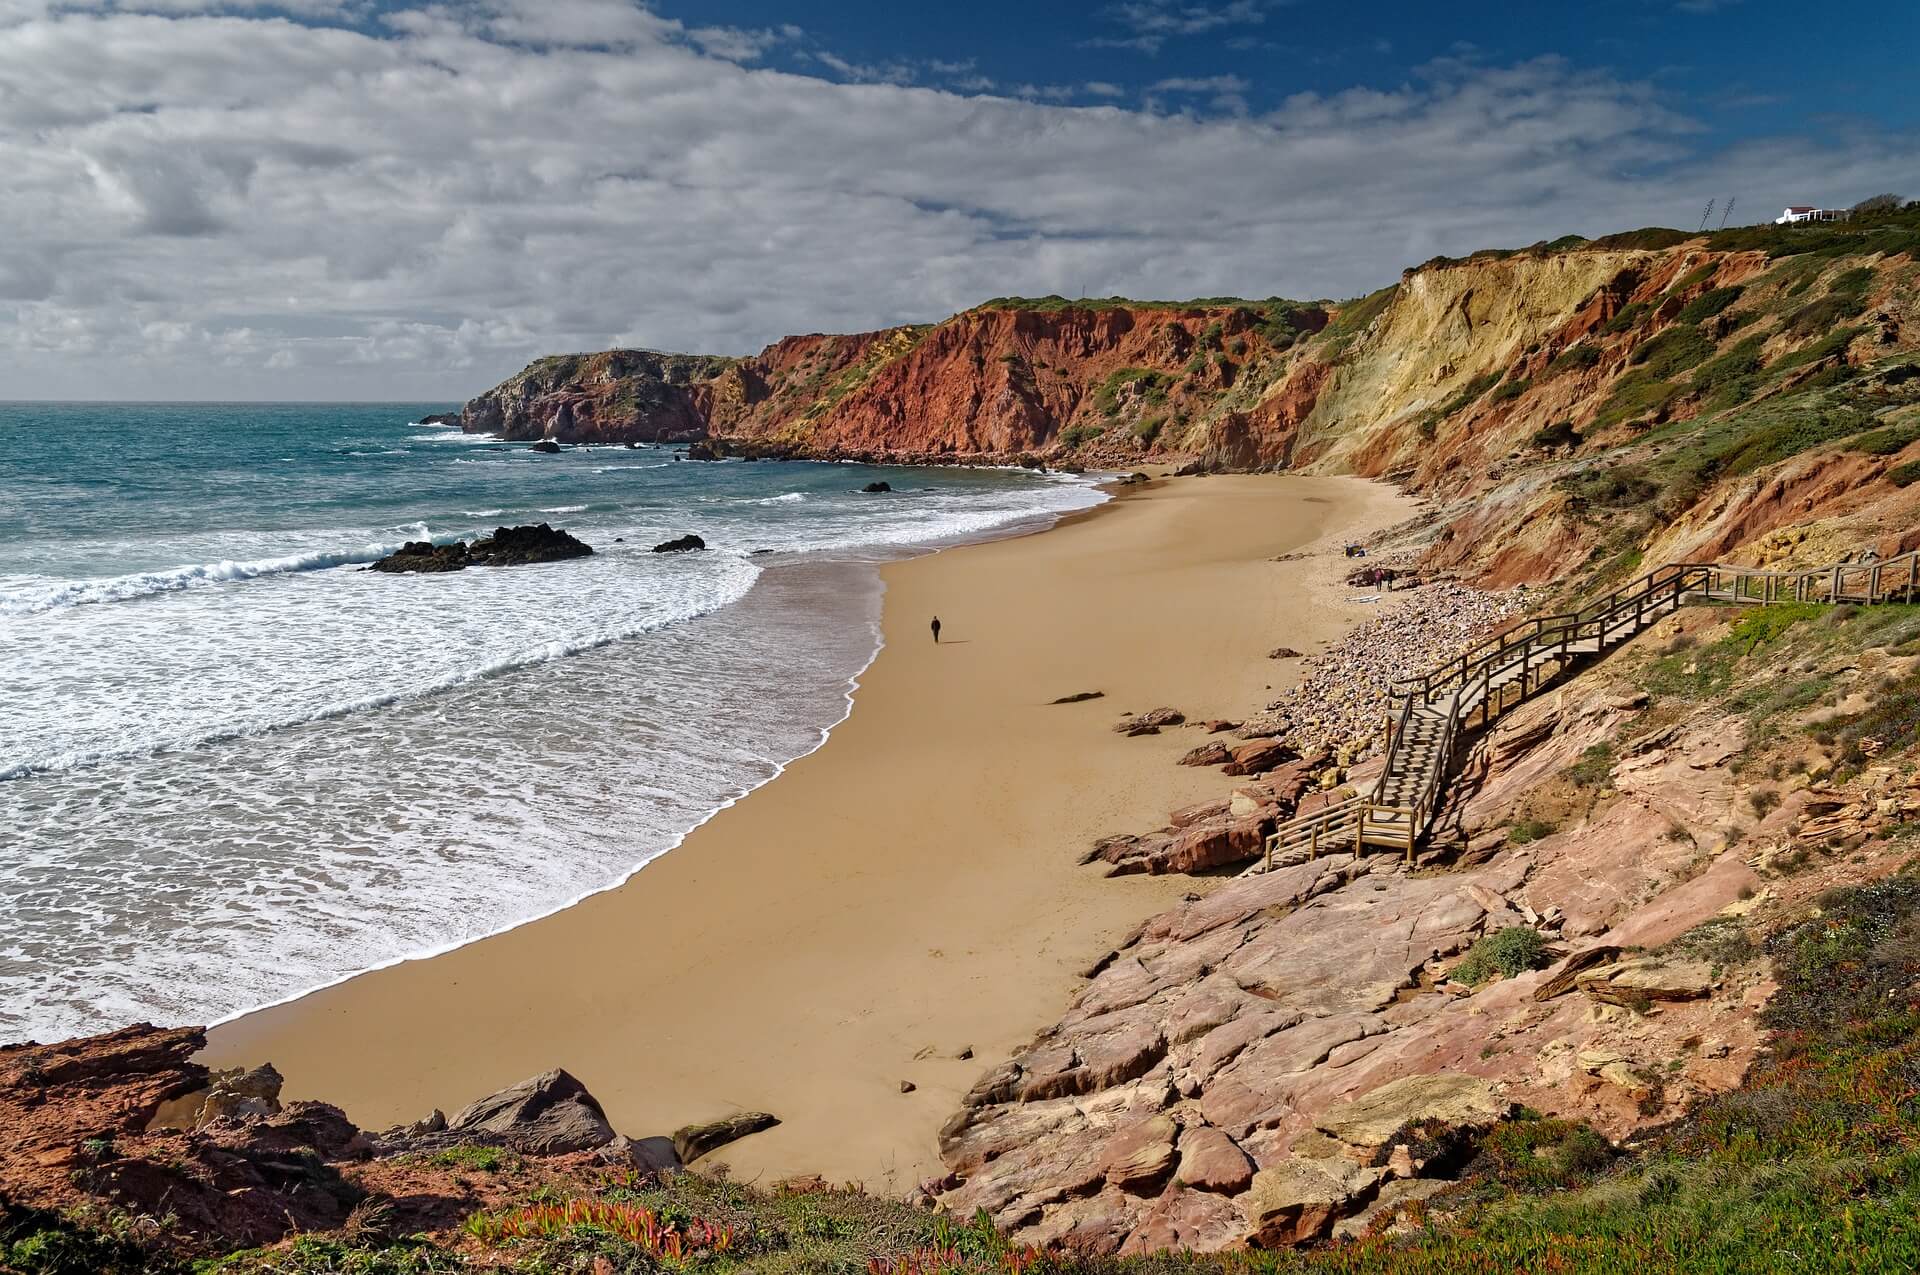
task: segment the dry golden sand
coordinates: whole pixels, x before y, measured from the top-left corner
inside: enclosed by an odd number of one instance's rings
[[[1233,780],[1173,762],[1202,737],[1186,728],[1129,740],[1108,729],[1120,711],[1176,706],[1195,719],[1243,714],[1271,699],[1283,668],[1264,657],[1276,645],[1311,650],[1358,618],[1337,584],[1340,539],[1400,520],[1409,505],[1389,489],[1353,479],[1251,476],[1166,480],[1039,535],[958,548],[885,567],[884,648],[861,680],[853,712],[820,749],[709,822],[625,884],[548,918],[439,956],[381,970],[215,1030],[206,1060],[219,1065],[270,1060],[286,1074],[289,1095],[324,1097],[376,1129],[446,1109],[550,1067],[568,1068],[604,1103],[614,1127],[638,1137],[747,1108],[776,1112],[784,1125],[718,1152],[744,1178],[811,1172],[898,1193],[938,1170],[934,1133],[975,1077],[1060,1014],[1078,983],[1076,972],[1140,920],[1195,886],[1188,878],[1102,878],[1073,860],[1097,836],[1158,826],[1170,808],[1227,792]],[[1270,559],[1318,540],[1333,554],[1278,564]],[[1052,698],[1099,689],[1106,698],[1058,707]],[[937,611],[947,640],[935,647],[927,623]]]

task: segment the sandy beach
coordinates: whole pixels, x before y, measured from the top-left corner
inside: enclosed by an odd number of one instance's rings
[[[445,954],[384,969],[216,1029],[205,1059],[216,1066],[273,1061],[294,1097],[325,1097],[373,1129],[447,1110],[546,1068],[569,1069],[602,1101],[615,1128],[638,1137],[745,1109],[773,1111],[784,1124],[717,1153],[743,1179],[814,1173],[898,1194],[938,1170],[934,1133],[973,1080],[1059,1014],[1085,965],[1139,920],[1197,885],[1188,877],[1105,879],[1074,860],[1095,837],[1157,826],[1172,807],[1226,793],[1235,780],[1173,763],[1204,736],[1192,728],[1127,739],[1108,729],[1120,713],[1173,705],[1193,719],[1244,715],[1271,699],[1291,667],[1265,658],[1276,645],[1311,651],[1372,609],[1344,601],[1339,540],[1399,521],[1411,506],[1387,487],[1341,478],[1226,476],[1161,481],[1041,534],[958,548],[885,567],[884,648],[862,678],[851,715],[820,749],[709,822],[625,884],[545,919]],[[1319,541],[1333,556],[1271,560]],[[1092,689],[1105,698],[1053,707],[1053,698]],[[937,647],[927,629],[936,612],[946,627]]]

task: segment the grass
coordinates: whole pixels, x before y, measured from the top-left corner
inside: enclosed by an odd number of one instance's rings
[[[1611,747],[1604,742],[1589,747],[1582,753],[1581,757],[1563,772],[1563,777],[1578,787],[1597,787],[1606,783],[1611,775],[1615,758]]]
[[[1399,292],[1399,285],[1394,284],[1355,300],[1342,303],[1331,321],[1323,331],[1330,349],[1342,346],[1367,328],[1387,307]]]
[[[1903,488],[1916,482],[1920,482],[1920,461],[1914,461],[1897,466],[1889,470],[1886,476],[1889,482],[1896,487]]]
[[[1547,965],[1545,942],[1536,930],[1523,926],[1513,926],[1483,937],[1470,948],[1465,958],[1448,973],[1452,979],[1477,987],[1497,975],[1509,977]]]
[[[1508,831],[1508,842],[1513,845],[1525,845],[1544,838],[1558,831],[1558,826],[1551,822],[1534,819],[1522,819],[1511,825]]]
[[[428,1153],[424,1159],[437,1166],[475,1172],[495,1173],[519,1168],[522,1160],[513,1152],[499,1147],[469,1144],[462,1144]]]

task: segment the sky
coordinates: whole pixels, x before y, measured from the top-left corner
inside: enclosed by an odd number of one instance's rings
[[[1654,225],[1697,226],[1709,198],[1732,225],[1771,218],[1787,203],[1847,204],[1886,191],[1920,198],[1920,96],[1910,92],[1920,5],[1888,4],[1857,22],[1801,0],[1593,0],[1582,5],[1278,0],[787,4],[758,0],[0,0],[0,398],[461,400],[546,353],[622,345],[742,355],[791,332],[850,331],[936,319],[998,294],[1348,298],[1382,286],[1427,257]]]

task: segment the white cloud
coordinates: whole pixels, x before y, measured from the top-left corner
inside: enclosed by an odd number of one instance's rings
[[[516,0],[385,13],[374,32],[226,11],[175,16],[1,3],[0,160],[0,394],[10,397],[456,397],[477,391],[540,353],[620,344],[738,353],[790,332],[857,329],[941,315],[1004,292],[1352,296],[1432,254],[1695,218],[1706,196],[1738,192],[1743,211],[1817,191],[1830,203],[1900,186],[1920,148],[1906,136],[1779,137],[1704,156],[1698,124],[1665,108],[1651,89],[1547,59],[1509,67],[1447,62],[1401,88],[1296,96],[1265,115],[1225,118],[1051,103],[1063,86],[1034,86],[1035,100],[796,75],[742,60],[762,37],[703,35],[626,4]],[[1244,86],[1203,77],[1164,94],[1243,96]],[[1082,85],[1073,101],[1112,100],[1117,85]],[[774,33],[800,52],[803,32]]]
[[[1228,74],[1208,77],[1180,77],[1163,79],[1150,86],[1149,92],[1206,93],[1244,93],[1250,86],[1249,82],[1240,76]]]
[[[1264,24],[1268,5],[1261,0],[1229,0],[1219,4],[1183,3],[1178,0],[1126,0],[1108,7],[1106,16],[1138,35],[1159,37],[1195,35],[1230,27]]]

